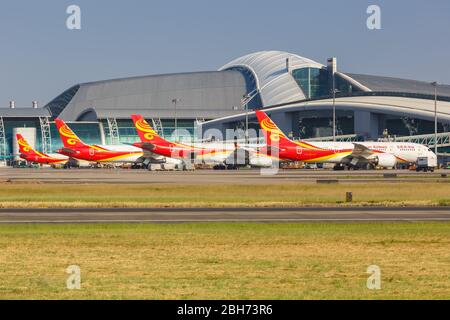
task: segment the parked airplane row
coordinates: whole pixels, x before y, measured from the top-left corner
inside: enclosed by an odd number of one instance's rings
[[[265,138],[266,144],[246,145],[241,145],[235,142],[207,142],[191,144],[185,144],[167,141],[156,132],[141,115],[132,115],[132,119],[141,142],[128,145],[90,145],[85,143],[60,119],[54,120],[63,143],[63,148],[59,149],[56,154],[46,154],[35,151],[19,133],[17,137],[21,158],[29,162],[44,164],[57,164],[66,163],[71,159],[93,163],[127,163],[148,165],[154,163],[165,163],[181,169],[191,167],[193,163],[224,167],[230,166],[247,165],[255,167],[270,167],[281,161],[300,161],[308,163],[330,163],[335,164],[336,168],[353,167],[365,165],[392,168],[398,163],[416,163],[419,158],[427,157],[430,168],[437,166],[437,156],[427,147],[416,143],[378,142],[310,142],[302,140],[295,141],[288,138],[263,111],[256,111],[256,115]]]

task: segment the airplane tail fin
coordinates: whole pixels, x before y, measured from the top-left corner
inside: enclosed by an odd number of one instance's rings
[[[29,144],[24,137],[20,134],[16,134],[17,140],[17,142],[19,146],[19,152],[24,155],[37,155],[37,153]]]
[[[55,123],[57,127],[64,146],[66,148],[73,148],[88,147],[70,128],[63,120],[59,119],[55,119]]]
[[[138,115],[134,114],[131,116],[138,134],[140,138],[143,143],[148,143],[158,145],[167,146],[171,144],[166,140],[158,135],[158,134],[148,123],[143,117],[142,115]]]
[[[261,129],[263,130],[267,145],[272,146],[279,146],[292,143],[292,141],[287,137],[285,135],[270,118],[265,112],[258,110],[257,109],[256,113]]]

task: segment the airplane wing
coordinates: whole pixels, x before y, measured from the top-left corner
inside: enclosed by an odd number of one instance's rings
[[[348,156],[354,158],[362,158],[366,159],[370,157],[374,154],[374,152],[365,146],[361,144],[357,143],[352,143],[354,144],[354,148],[352,153]]]
[[[361,144],[357,143],[353,143],[354,147],[352,153],[343,158],[344,162],[347,161],[351,164],[355,165],[360,162],[366,162],[371,160],[370,158],[375,154],[374,152],[365,146]]]
[[[160,163],[164,163],[166,157],[163,156],[155,153],[145,148],[142,148],[143,154],[143,159],[151,159],[151,161]]]
[[[256,151],[252,148],[244,147],[236,145],[234,150],[230,152],[230,154],[225,158],[224,163],[226,164],[235,165],[239,165],[241,166],[249,164],[249,159]]]

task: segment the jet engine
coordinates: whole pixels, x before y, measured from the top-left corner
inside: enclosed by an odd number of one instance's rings
[[[250,157],[249,162],[250,166],[255,167],[271,167],[272,165],[272,159],[269,157]]]
[[[374,160],[375,165],[385,168],[392,168],[396,165],[397,161],[396,157],[394,155],[385,153],[379,153],[381,154],[377,154],[374,158],[375,162]]]

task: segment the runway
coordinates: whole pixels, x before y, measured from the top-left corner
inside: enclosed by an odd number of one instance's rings
[[[0,168],[0,183],[48,183],[57,184],[100,183],[123,184],[248,184],[316,183],[331,180],[335,182],[344,183],[389,182],[395,183],[406,182],[450,182],[450,170],[439,170],[433,173],[427,173],[404,170],[368,170],[346,171],[318,170],[297,169],[275,171],[271,170],[248,169],[224,171],[220,170],[201,170],[181,172],[173,171],[157,172],[145,170],[117,169],[62,169],[40,168]]]
[[[378,207],[356,208],[320,208],[315,208],[186,208],[139,208],[119,209],[115,208],[87,209],[0,209],[0,223],[6,224],[23,223],[47,223],[51,224],[64,223],[177,223],[200,222],[372,222],[395,221],[433,221],[450,222],[450,207],[435,207],[429,208],[423,207],[407,208],[403,207],[395,208]]]

